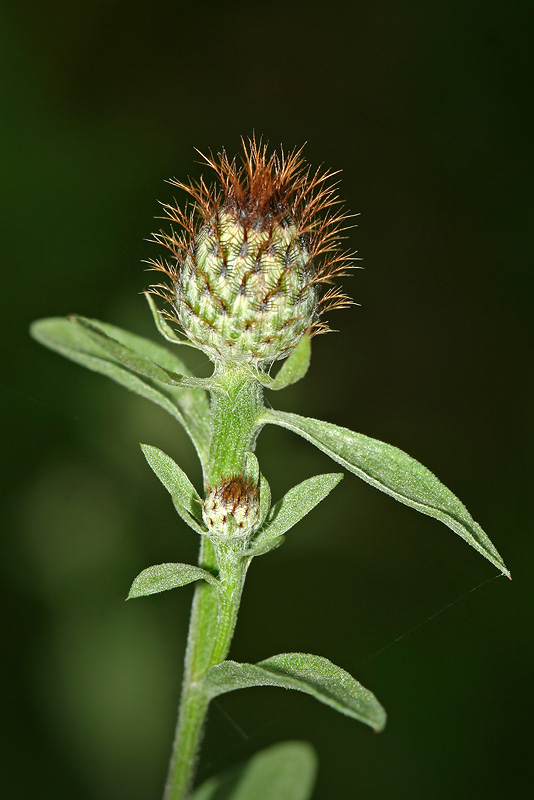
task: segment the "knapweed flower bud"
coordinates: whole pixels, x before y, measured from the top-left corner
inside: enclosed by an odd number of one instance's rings
[[[155,240],[168,248],[175,258],[171,261],[152,260],[151,264],[170,278],[171,285],[152,287],[152,291],[166,298],[173,310],[170,316],[193,343],[206,352],[215,363],[228,360],[264,368],[290,354],[305,332],[316,333],[329,330],[319,318],[324,311],[347,306],[348,298],[336,287],[321,296],[320,287],[351,267],[352,255],[339,250],[338,237],[348,216],[334,210],[340,203],[333,185],[328,185],[333,173],[318,171],[312,174],[301,157],[301,150],[267,156],[267,147],[253,140],[246,144],[241,166],[223,153],[216,158],[203,156],[218,178],[218,184],[208,187],[203,178],[196,184],[170,180],[193,197],[193,209],[164,205],[167,217],[180,226],[181,231],[155,233]]]
[[[244,481],[241,477],[223,478],[215,488],[209,490],[203,503],[202,515],[208,530],[208,535],[220,539],[236,538],[247,539],[255,530],[259,520],[260,509],[259,490],[257,486],[249,481]]]

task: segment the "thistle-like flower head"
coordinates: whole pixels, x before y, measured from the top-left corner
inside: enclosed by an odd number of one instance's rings
[[[341,250],[339,240],[348,218],[340,207],[332,172],[319,169],[313,173],[301,156],[302,149],[268,155],[266,146],[254,139],[244,144],[241,164],[225,154],[202,156],[217,177],[211,186],[202,178],[196,183],[184,183],[173,178],[170,183],[186,191],[191,199],[184,209],[175,204],[163,204],[166,217],[179,227],[154,234],[154,239],[172,252],[172,260],[150,260],[152,266],[166,274],[171,283],[152,287],[152,291],[164,297],[173,309],[168,315],[194,344],[206,352],[215,363],[228,360],[250,364],[261,369],[289,355],[306,332],[313,334],[327,331],[328,327],[321,317],[326,311],[346,306],[351,302],[339,287],[321,288],[352,266],[353,254]]]
[[[250,481],[244,481],[241,476],[221,478],[220,482],[215,488],[208,489],[202,508],[203,518],[208,530],[208,536],[215,539],[223,540],[231,538],[247,539],[254,531],[258,523],[260,512],[259,488]]]

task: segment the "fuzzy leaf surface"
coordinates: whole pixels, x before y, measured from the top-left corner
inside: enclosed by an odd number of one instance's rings
[[[207,571],[199,567],[181,563],[165,563],[146,568],[134,580],[130,589],[127,600],[142,597],[180,587],[198,580],[205,580],[214,586],[218,586],[218,580]]]
[[[284,536],[279,537],[260,539],[257,544],[254,540],[251,545],[245,552],[246,556],[254,557],[266,554],[279,547],[284,541]]]
[[[271,493],[269,484],[263,475],[260,475],[260,508],[258,524],[259,527],[263,526],[271,506]]]
[[[192,800],[309,800],[312,794],[317,770],[317,759],[312,747],[305,742],[289,741],[269,747],[252,756],[247,762],[206,781],[193,793]]]
[[[232,661],[225,661],[210,668],[205,677],[206,685],[212,697],[239,689],[265,685],[291,689],[304,692],[344,714],[368,725],[376,731],[383,730],[386,720],[385,711],[372,693],[361,685],[347,672],[323,657],[304,653],[287,653],[277,655],[256,664],[239,663]]]
[[[327,473],[311,477],[291,489],[271,509],[264,526],[254,541],[258,544],[265,540],[281,536],[294,526],[332,491],[343,477],[343,473]]]
[[[203,465],[207,464],[207,456],[209,441],[209,401],[203,389],[167,385],[149,377],[136,374],[94,342],[85,330],[70,319],[57,317],[38,320],[31,325],[30,332],[34,339],[48,348],[93,371],[105,375],[129,390],[153,402],[163,408],[182,424],[193,441]],[[112,325],[90,319],[92,325],[141,356],[155,361],[163,367],[177,373],[189,375],[187,368],[177,356],[165,347]]]
[[[460,500],[436,478],[432,472],[403,451],[393,446],[330,423],[285,412],[267,410],[261,415],[264,422],[278,425],[301,435],[340,464],[374,487],[379,489],[399,501],[443,522],[507,576],[511,576],[502,558],[482,528],[476,523]]]
[[[176,511],[187,524],[200,535],[206,533],[206,529],[203,524],[201,513],[201,500],[195,488],[184,471],[176,463],[172,458],[156,447],[141,443],[141,448],[149,465],[171,496]]]
[[[273,390],[280,390],[295,383],[304,378],[308,370],[311,358],[311,337],[306,334],[300,340],[298,344],[291,354],[283,363],[275,378],[262,374],[259,379],[266,388]]]
[[[151,358],[137,353],[129,347],[123,344],[102,330],[99,325],[81,316],[73,315],[70,320],[76,325],[80,326],[87,335],[114,360],[122,364],[130,370],[148,378],[173,386],[179,385],[184,376],[171,370],[164,368]]]
[[[255,486],[260,482],[260,469],[258,460],[254,453],[247,451],[245,454],[245,463],[243,471],[243,479],[252,482]]]
[[[245,463],[243,471],[243,476],[244,480],[251,481],[254,485],[259,486],[260,494],[260,509],[259,514],[258,527],[262,526],[266,518],[270,508],[271,498],[270,488],[268,483],[260,471],[259,463],[256,456],[251,451],[245,452]]]

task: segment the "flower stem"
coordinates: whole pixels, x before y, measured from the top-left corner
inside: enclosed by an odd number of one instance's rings
[[[236,624],[246,573],[251,559],[235,553],[231,547],[214,547],[210,540],[203,537],[198,564],[206,570],[219,572],[220,590],[203,581],[197,584],[193,601],[184,667],[184,676],[175,739],[163,800],[186,800],[191,790],[198,752],[201,742],[210,699],[203,679],[210,667],[223,661],[228,653]],[[262,387],[249,371],[239,367],[234,367],[223,372],[215,372],[211,392],[211,436],[208,467],[206,473],[206,487],[216,485],[223,476],[242,475],[247,450],[252,452],[260,426],[259,420],[263,405]]]

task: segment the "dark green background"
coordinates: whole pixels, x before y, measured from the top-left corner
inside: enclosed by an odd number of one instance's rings
[[[158,800],[172,736],[192,587],[125,605],[130,580],[149,563],[196,559],[197,538],[177,519],[167,496],[144,462],[137,442],[153,443],[170,453],[199,485],[199,468],[185,435],[160,409],[38,347],[26,334],[31,319],[75,311],[156,337],[141,292],[151,280],[140,261],[158,253],[148,238],[161,201],[173,197],[163,178],[201,174],[193,147],[238,150],[240,136],[255,132],[288,149],[304,142],[310,163],[343,169],[342,194],[350,210],[362,213],[349,240],[365,261],[345,286],[362,307],[331,315],[337,333],[317,338],[307,380],[269,399],[274,406],[330,420],[398,445],[427,465],[460,496],[503,554],[515,580],[492,579],[496,571],[447,528],[392,501],[349,475],[328,500],[288,536],[283,548],[253,563],[231,655],[254,661],[285,650],[316,651],[348,669],[377,694],[389,711],[389,727],[379,736],[303,696],[268,688],[223,696],[212,711],[198,776],[203,778],[280,739],[301,737],[313,743],[321,760],[315,800],[526,798],[531,790],[532,643],[531,364],[528,343],[531,316],[532,132],[528,130],[531,38],[531,2],[250,3],[11,2],[0,11],[2,73],[1,185],[3,539],[2,548],[5,771],[2,783],[11,799]],[[258,455],[276,497],[293,484],[332,465],[327,458],[287,432],[269,428],[260,436]]]

